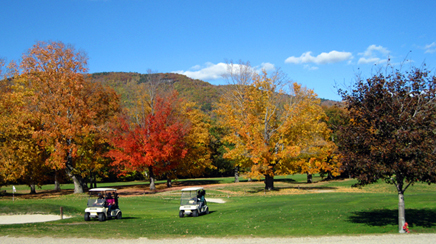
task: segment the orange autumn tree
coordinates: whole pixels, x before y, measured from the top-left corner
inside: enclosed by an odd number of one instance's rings
[[[47,148],[50,153],[50,157],[47,162],[53,170],[58,170],[65,169],[69,177],[73,180],[75,187],[75,193],[79,193],[83,192],[84,182],[80,173],[76,171],[73,158],[77,150],[77,146],[73,139],[79,134],[87,134],[89,127],[82,123],[82,119],[92,114],[84,105],[82,89],[85,81],[84,77],[86,61],[85,57],[81,52],[76,52],[74,48],[66,45],[60,42],[38,42],[23,56],[21,64],[22,75],[27,81],[29,86],[34,92],[31,108],[34,115],[40,119],[41,123],[41,130],[37,131],[34,136],[38,138],[40,144]]]
[[[143,172],[147,171],[150,179],[150,190],[155,190],[155,176],[161,176],[177,167],[180,162],[185,156],[188,150],[186,146],[185,138],[189,131],[190,127],[189,122],[185,120],[178,114],[177,107],[180,101],[177,97],[178,93],[174,92],[169,96],[164,98],[157,94],[154,100],[154,112],[147,115],[142,123],[136,124],[129,124],[126,117],[120,119],[120,127],[112,134],[112,146],[115,148],[106,154],[113,159],[113,165],[117,167],[122,173],[135,170]]]
[[[265,177],[265,189],[271,190],[274,186],[274,176],[296,173],[298,168],[296,160],[306,146],[315,142],[315,135],[324,133],[321,119],[323,112],[316,96],[311,90],[305,89],[296,83],[290,83],[281,72],[277,70],[269,74],[264,69],[260,75],[252,69],[249,63],[228,64],[229,75],[227,77],[231,84],[227,92],[221,98],[216,111],[219,116],[222,125],[232,131],[223,139],[232,146],[227,147],[227,152],[224,157],[236,161],[239,166],[250,169],[248,176],[253,178]]]
[[[79,156],[77,152],[84,138],[91,133],[98,131],[101,120],[98,116],[102,114],[100,109],[109,105],[103,98],[98,105],[92,105],[93,99],[92,87],[86,77],[87,67],[86,69],[87,59],[84,53],[76,51],[74,47],[58,42],[37,42],[23,57],[20,67],[22,72],[21,76],[25,81],[28,88],[32,91],[32,95],[27,106],[33,117],[38,119],[39,124],[33,136],[49,155],[45,162],[53,171],[64,170],[74,183],[74,193],[82,193],[86,187],[83,172],[80,166],[81,161],[77,160]],[[117,96],[111,96],[114,102],[118,101]]]
[[[98,82],[86,82],[84,91],[88,94],[84,100],[87,107],[89,107],[95,114],[88,123],[92,126],[89,133],[76,139],[78,145],[76,161],[76,168],[80,171],[82,176],[87,178],[91,184],[91,187],[97,187],[97,177],[107,177],[109,172],[111,162],[105,155],[110,149],[109,140],[106,135],[109,133],[111,123],[116,121],[118,113],[120,112],[120,106],[119,97],[113,89]]]

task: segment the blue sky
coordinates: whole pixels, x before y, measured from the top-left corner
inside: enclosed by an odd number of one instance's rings
[[[436,1],[399,1],[371,1],[326,1],[282,1],[276,0],[262,1],[222,0],[218,1],[134,0],[0,0],[0,57],[8,61],[17,60],[38,41],[62,41],[86,52],[89,58],[89,72],[118,71],[145,73],[150,69],[157,72],[176,72],[207,81],[216,85],[226,83],[219,77],[225,70],[224,65],[227,60],[250,62],[253,67],[267,69],[280,68],[290,80],[300,83],[316,92],[319,97],[336,100],[340,99],[334,86],[352,83],[357,73],[367,78],[386,63],[387,58],[397,68],[406,70],[413,66],[421,67],[424,62],[431,71],[436,69]]]

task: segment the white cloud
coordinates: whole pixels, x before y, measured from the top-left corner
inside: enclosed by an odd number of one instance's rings
[[[381,63],[386,62],[390,52],[389,50],[382,46],[370,45],[363,53],[359,53],[358,55],[363,56],[358,60],[358,64],[369,64],[367,63],[377,64]]]
[[[373,44],[374,45],[370,45],[364,53],[359,53],[359,55],[362,55],[366,57],[370,57],[374,55],[375,55],[376,52],[383,53],[381,54],[388,55],[389,53],[389,51],[385,48],[381,46],[377,46]]]
[[[194,67],[190,69],[192,70],[185,71],[181,70],[182,71],[173,71],[173,73],[177,73],[182,74],[194,79],[209,80],[213,80],[222,78],[222,75],[226,73],[227,71],[227,64],[223,63],[214,64],[212,63],[206,63],[206,67],[202,68],[198,65],[192,66]]]
[[[374,63],[378,63],[382,60],[379,58],[375,57],[365,58],[363,57],[358,60],[358,64],[365,64],[372,63],[376,64]]]
[[[426,50],[425,53],[432,53],[436,52],[436,42],[434,42],[432,43],[427,45],[423,48]]]
[[[311,55],[312,53],[311,51],[304,53],[299,57],[292,56],[286,59],[284,63],[288,63],[297,64],[306,63],[327,64],[341,62],[347,60],[351,60],[353,57],[352,53],[348,52],[339,52],[334,50],[328,53],[323,52],[317,56],[315,57]]]
[[[182,70],[176,71],[172,71],[172,73],[176,73],[185,75],[193,79],[210,80],[214,80],[221,79],[224,74],[228,73],[228,67],[226,63],[221,63],[215,64],[207,62],[204,67],[200,66],[201,65],[196,65],[192,67],[186,71]],[[259,73],[263,70],[270,71],[276,69],[275,65],[267,62],[252,68],[254,71]],[[236,73],[239,68],[240,64],[233,64],[233,68]]]
[[[201,66],[200,65],[196,65],[190,68],[192,70],[200,70],[201,68]]]
[[[274,70],[276,69],[274,65],[275,64],[267,63],[263,63],[259,66],[261,67],[257,69],[258,71],[259,72],[263,70],[268,71]]]
[[[304,68],[308,70],[316,70],[320,68],[316,66],[307,65],[304,65]]]

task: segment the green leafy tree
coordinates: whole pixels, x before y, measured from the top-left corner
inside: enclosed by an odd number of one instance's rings
[[[358,185],[366,185],[382,180],[396,187],[399,198],[398,220],[400,233],[404,233],[405,215],[404,194],[409,186],[417,182],[436,183],[436,156],[435,152],[436,144],[435,136],[436,130],[436,95],[436,78],[426,69],[415,68],[407,72],[387,71],[385,75],[381,72],[366,80],[358,79],[351,91],[338,90],[343,98],[350,119],[349,123],[340,127],[337,138],[338,147],[342,155],[343,168],[358,180]]]

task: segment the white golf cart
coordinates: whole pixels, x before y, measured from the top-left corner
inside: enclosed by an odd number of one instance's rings
[[[95,188],[89,190],[89,197],[84,217],[85,221],[89,221],[93,218],[98,218],[99,221],[104,221],[113,217],[120,219],[122,218],[122,213],[118,205],[118,194],[116,193],[117,189],[111,188]]]
[[[179,217],[183,217],[186,215],[196,217],[200,214],[207,214],[209,213],[209,209],[205,198],[205,191],[203,187],[193,187],[189,188],[186,188],[182,189],[181,202],[179,210]]]

